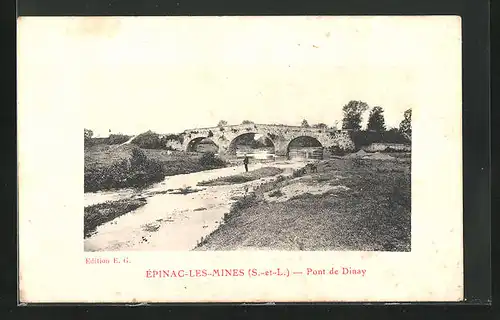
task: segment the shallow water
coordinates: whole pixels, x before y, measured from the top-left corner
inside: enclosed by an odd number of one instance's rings
[[[224,214],[228,212],[235,198],[249,192],[258,184],[275,179],[275,177],[269,177],[241,184],[219,186],[201,187],[195,186],[199,182],[225,176],[243,173],[244,167],[230,167],[167,177],[165,180],[141,191],[129,189],[84,194],[84,205],[86,206],[112,200],[126,199],[132,197],[145,197],[147,201],[146,205],[98,227],[93,235],[85,240],[85,251],[111,251],[126,250],[130,251],[139,250],[143,251],[164,250],[192,250],[202,238],[214,231],[221,224]],[[290,175],[294,169],[304,166],[303,162],[284,161],[264,164],[259,163],[250,165],[250,170],[271,166],[285,169],[283,175]],[[183,194],[161,193],[173,189],[185,188],[190,187],[199,191],[193,193]]]

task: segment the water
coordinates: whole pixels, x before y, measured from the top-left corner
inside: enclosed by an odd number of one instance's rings
[[[238,166],[205,171],[168,177],[162,182],[154,185],[146,190],[138,191],[128,189],[106,192],[84,193],[84,200],[85,206],[112,200],[126,199],[132,197],[146,197],[147,201],[146,205],[98,227],[95,234],[85,240],[84,245],[86,251],[113,251],[126,250],[130,251],[139,250],[143,251],[166,250],[192,250],[202,238],[217,229],[221,223],[224,214],[228,212],[235,197],[242,196],[247,192],[251,192],[253,187],[265,181],[269,181],[276,177],[269,177],[241,184],[222,186],[199,187],[195,185],[199,182],[225,176],[237,174],[244,172],[243,166]],[[270,164],[255,163],[250,165],[250,171],[266,166],[273,166],[285,169],[284,175],[290,175],[294,169],[304,166],[302,162],[283,161]],[[201,190],[197,192],[186,194],[154,194],[158,192],[187,187]]]
[[[319,160],[323,159],[323,148],[321,147],[299,147],[295,148],[291,148],[289,151],[289,157],[292,159],[314,159]]]
[[[271,151],[267,150],[260,150],[254,149],[256,150],[244,151],[236,150],[236,157],[239,158],[244,158],[246,154],[250,159],[251,158],[258,160],[264,160],[275,159],[276,155]]]

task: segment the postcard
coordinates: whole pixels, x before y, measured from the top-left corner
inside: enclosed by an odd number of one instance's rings
[[[247,303],[280,302],[399,302],[463,300],[462,121],[462,88],[461,19],[457,16],[200,16],[196,17],[19,17],[18,22],[18,55],[19,299],[21,303],[69,302],[78,303],[228,302]]]

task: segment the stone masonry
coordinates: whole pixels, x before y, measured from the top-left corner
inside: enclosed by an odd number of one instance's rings
[[[319,128],[280,125],[258,124],[244,124],[240,125],[230,125],[217,127],[189,129],[180,134],[182,142],[176,145],[177,149],[185,151],[192,151],[198,142],[205,138],[210,138],[219,148],[219,154],[229,154],[234,153],[235,147],[234,139],[245,134],[259,134],[267,137],[273,142],[276,155],[286,156],[290,142],[299,137],[305,136],[314,138],[326,149],[336,146],[346,150],[354,149],[354,145],[346,132]]]

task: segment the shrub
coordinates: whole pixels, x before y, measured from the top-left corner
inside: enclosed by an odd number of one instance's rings
[[[117,188],[134,187],[143,187],[152,183],[158,182],[164,179],[166,173],[162,163],[154,159],[150,159],[145,155],[144,151],[138,148],[133,148],[130,160],[123,159],[122,161],[116,162],[107,167],[95,168],[91,168],[84,173],[84,192],[102,190]]]
[[[173,141],[177,141],[182,144],[184,141],[184,135],[182,134],[169,134],[161,138],[165,141],[171,140]]]
[[[276,182],[279,183],[284,181],[287,179],[282,175],[278,175],[276,179]]]
[[[226,166],[226,164],[223,160],[218,157],[216,157],[214,153],[210,152],[206,153],[205,152],[199,160],[200,165],[201,165],[206,168],[217,168]]]
[[[328,149],[333,155],[342,156],[348,153],[347,150],[345,150],[338,146],[331,146],[333,147],[329,147]]]
[[[399,130],[395,129],[391,129],[385,132],[365,131],[354,131],[350,133],[352,139],[357,150],[362,147],[367,146],[373,143],[388,143],[407,144],[410,142]]]
[[[132,148],[132,155],[130,161],[131,166],[134,168],[138,168],[145,165],[148,159],[144,151],[138,148],[134,148],[133,150]]]
[[[230,210],[230,213],[251,207],[257,202],[257,198],[256,194],[252,192],[247,195],[243,197],[239,200],[233,203]]]
[[[151,131],[147,131],[138,135],[137,137],[132,140],[132,143],[140,147],[140,148],[149,149],[159,149],[163,148],[162,142],[160,138],[159,134],[155,133]]]
[[[405,144],[411,143],[411,140],[408,140],[406,136],[396,129],[391,129],[385,132],[384,131],[382,138],[382,142],[388,143],[392,143]]]
[[[167,135],[162,135],[160,138],[160,144],[162,148],[173,151],[176,150],[182,150],[183,146],[182,145],[184,141],[184,135],[182,134],[169,134]]]
[[[306,170],[305,168],[301,168],[301,169],[294,170],[292,174],[292,177],[295,178],[303,176],[305,173],[306,175]]]
[[[283,196],[283,192],[279,189],[277,190],[276,190],[272,192],[269,193],[269,197],[279,197]]]
[[[305,193],[293,196],[289,199],[290,201],[295,200],[313,199],[320,197],[320,195],[315,195],[308,192]]]
[[[412,150],[408,147],[406,148],[397,148],[389,146],[383,151],[390,153],[406,153]]]
[[[331,133],[331,138],[334,139],[334,144],[330,147],[328,149],[332,154],[337,155],[343,155],[352,152],[356,149],[355,144],[348,133],[344,132],[334,132],[336,133]]]
[[[382,139],[382,134],[378,132],[372,131],[352,131],[350,134],[352,140],[353,140],[356,150],[358,150],[362,147],[367,146],[371,144],[376,142],[380,142]]]
[[[84,147],[91,146],[93,145],[93,141],[92,139],[93,135],[93,131],[89,129],[84,129]]]
[[[229,213],[225,213],[223,217],[223,222],[226,223],[228,222],[239,213],[240,210],[251,207],[257,203],[258,199],[254,192],[249,194],[241,198],[232,204]]]

